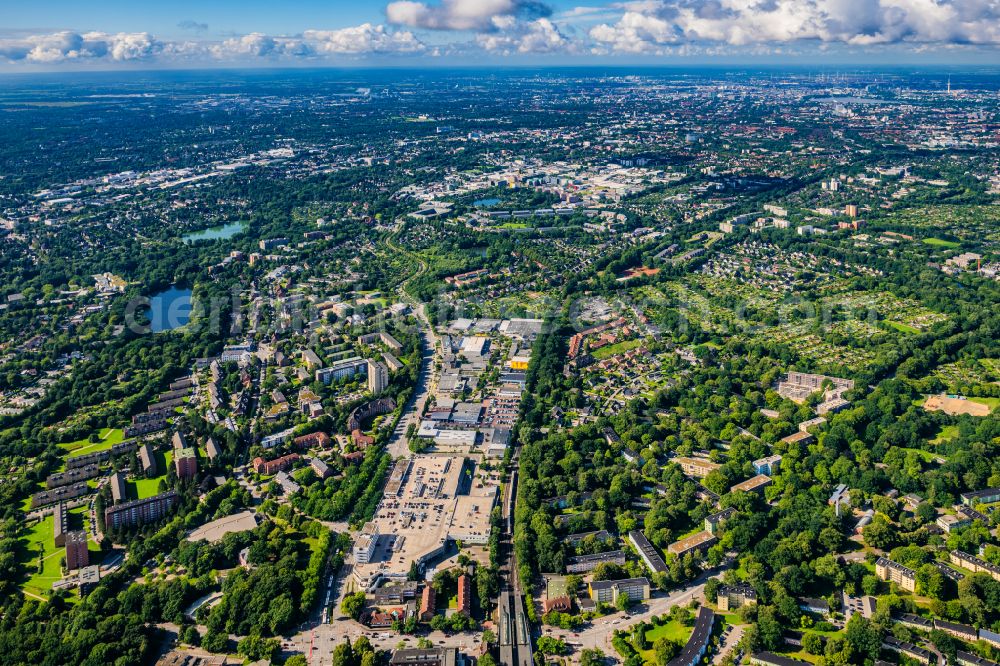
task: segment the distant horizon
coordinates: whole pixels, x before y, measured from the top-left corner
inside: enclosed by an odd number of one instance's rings
[[[573,0],[386,0],[360,3],[347,0],[299,0],[277,6],[267,0],[218,0],[213,3],[178,0],[167,5],[140,5],[122,0],[44,0],[38,3],[0,7],[0,71],[214,68],[257,66],[412,67],[411,63],[447,67],[474,65],[497,66],[655,64],[665,61],[717,62],[830,62],[834,67],[875,61],[905,63],[977,64],[984,61],[1000,66],[1000,6],[975,0],[851,0],[596,0],[582,5]]]
[[[642,72],[673,71],[712,71],[742,73],[751,73],[757,71],[784,72],[800,74],[851,75],[870,73],[895,72],[911,74],[922,72],[948,72],[974,76],[1000,76],[1000,65],[968,63],[887,63],[876,65],[850,62],[829,64],[766,62],[746,63],[704,61],[688,63],[557,63],[532,65],[515,63],[487,64],[443,64],[439,65],[417,64],[307,64],[295,65],[287,64],[268,66],[237,64],[218,64],[202,66],[173,67],[169,66],[136,68],[118,67],[75,69],[54,69],[0,70],[0,78],[29,78],[33,76],[56,77],[72,77],[92,75],[205,74],[216,72],[223,73],[265,74],[320,72],[424,72],[428,73],[495,72],[597,71]]]

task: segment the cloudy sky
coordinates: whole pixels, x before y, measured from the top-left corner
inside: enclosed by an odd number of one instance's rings
[[[1000,0],[638,0],[615,2],[604,0],[346,0],[35,0],[0,3],[0,68],[4,71],[227,66],[409,66],[595,64],[659,64],[764,62],[826,64],[849,63],[965,63],[1000,64]]]

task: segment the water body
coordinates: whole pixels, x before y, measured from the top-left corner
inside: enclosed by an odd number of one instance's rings
[[[501,199],[497,198],[485,198],[474,201],[473,204],[476,207],[485,208],[489,208],[497,205],[501,203]]]
[[[192,290],[173,287],[150,296],[150,307],[148,313],[151,331],[155,333],[177,329],[188,324],[191,318],[192,306]]]
[[[181,237],[182,241],[188,243],[205,240],[222,240],[231,238],[245,230],[247,226],[247,222],[242,221],[230,223],[225,225],[187,234]]]

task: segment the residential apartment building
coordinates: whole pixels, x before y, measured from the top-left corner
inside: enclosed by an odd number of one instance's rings
[[[741,583],[733,585],[722,585],[718,588],[717,605],[720,611],[726,612],[738,609],[746,605],[757,603],[757,595],[755,590],[750,585]]]
[[[910,592],[914,592],[916,585],[916,575],[914,571],[895,562],[881,556],[876,562],[876,574],[879,579],[897,584],[903,589]]]
[[[694,628],[690,637],[680,654],[669,662],[667,666],[696,666],[707,652],[712,635],[715,617],[714,610],[702,605],[698,610]]]
[[[122,528],[130,528],[157,521],[173,509],[180,502],[180,496],[174,491],[169,491],[145,499],[128,502],[105,509],[105,529],[110,530]]]
[[[586,573],[594,570],[599,564],[606,563],[624,566],[626,562],[625,552],[619,549],[600,553],[569,557],[567,561],[566,568],[567,573],[575,574]]]
[[[1000,567],[999,567],[980,558],[958,550],[952,550],[949,556],[950,562],[965,569],[971,570],[975,573],[986,573],[998,581],[1000,581]]]
[[[180,479],[190,479],[196,477],[198,468],[196,451],[191,447],[175,450],[174,457],[174,463],[177,476]]]
[[[618,598],[624,595],[631,601],[640,601],[648,599],[650,595],[650,584],[648,579],[644,578],[603,581],[594,581],[588,584],[589,597],[596,603],[616,604]]]
[[[284,471],[290,468],[294,463],[300,459],[300,455],[292,453],[269,461],[259,457],[255,458],[252,462],[252,466],[255,472],[266,476],[273,475],[280,471]]]
[[[80,569],[89,565],[89,559],[88,540],[86,532],[79,530],[66,533],[65,538],[65,552],[66,568],[70,570]]]
[[[378,396],[388,387],[389,381],[389,372],[387,366],[383,363],[379,361],[374,361],[369,359],[367,362],[367,386],[369,393],[374,396]]]
[[[718,542],[718,537],[707,531],[703,531],[672,543],[667,548],[667,552],[680,558],[689,553],[703,553],[714,544]]]
[[[781,455],[773,455],[753,461],[752,466],[756,473],[760,475],[765,475],[772,476],[778,472],[782,457]]]
[[[713,471],[719,469],[721,465],[710,461],[706,458],[694,457],[676,457],[671,460],[680,466],[682,470],[686,475],[698,478],[704,478]]]
[[[640,557],[652,573],[667,572],[667,567],[663,559],[657,550],[648,540],[642,532],[638,530],[633,530],[628,533],[628,539],[636,549]]]
[[[763,494],[764,488],[772,484],[773,480],[769,477],[759,473],[757,476],[735,485],[730,488],[730,492],[755,492],[759,494]]]

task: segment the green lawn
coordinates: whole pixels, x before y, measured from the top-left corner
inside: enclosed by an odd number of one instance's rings
[[[917,334],[921,332],[917,329],[904,323],[899,322],[886,320],[885,323],[889,326],[899,331],[910,334]]]
[[[123,430],[119,429],[111,429],[105,428],[98,432],[99,441],[95,443],[91,443],[87,438],[68,443],[59,444],[66,452],[75,455],[81,455],[109,449],[114,445],[121,442],[124,438]]]
[[[693,628],[674,621],[669,621],[666,623],[655,627],[647,631],[645,635],[647,640],[650,645],[654,645],[657,640],[663,637],[674,640],[684,645],[690,637]],[[645,663],[656,663],[655,654],[653,649],[639,652]]]
[[[1000,398],[986,397],[968,397],[967,399],[970,401],[979,403],[988,406],[992,410],[996,410],[1000,405]]]
[[[901,447],[903,451],[910,452],[914,452],[918,454],[925,462],[930,463],[935,462],[935,459],[939,457],[946,458],[946,456],[940,456],[936,454],[920,449],[904,447]]]
[[[157,452],[156,455],[161,475],[150,479],[144,478],[136,479],[127,483],[127,486],[130,497],[137,499],[143,499],[154,496],[159,493],[159,482],[167,477],[166,472],[172,463],[173,451]]]
[[[959,427],[955,425],[948,425],[942,427],[935,438],[929,441],[933,444],[941,444],[956,438],[959,434]]]
[[[605,346],[598,349],[591,353],[591,356],[598,361],[606,359],[611,357],[631,350],[642,345],[642,340],[637,339],[635,340],[628,340]]]
[[[932,246],[950,249],[961,247],[960,244],[955,242],[933,237],[922,239],[924,243]]]
[[[53,541],[53,515],[48,515],[29,529],[26,535],[27,541],[28,560],[26,567],[30,575],[22,588],[27,592],[44,597],[51,589],[52,584],[62,578],[60,567],[63,549],[56,547]],[[43,558],[43,565],[42,570],[38,572],[37,563],[40,552]]]

